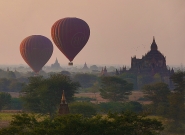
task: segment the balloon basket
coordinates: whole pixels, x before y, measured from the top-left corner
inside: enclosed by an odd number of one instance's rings
[[[69,62],[68,65],[71,66],[73,65],[73,62]]]
[[[40,76],[39,75],[38,71],[37,73],[34,74],[34,77]]]

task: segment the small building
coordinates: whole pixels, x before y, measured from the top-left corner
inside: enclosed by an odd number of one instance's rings
[[[67,103],[66,100],[64,92],[64,89],[63,91],[61,101],[59,111],[59,115],[62,115],[69,114],[69,108]]]

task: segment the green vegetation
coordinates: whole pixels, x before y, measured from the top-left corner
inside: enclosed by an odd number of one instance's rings
[[[26,119],[28,123],[23,127],[20,119],[20,126],[13,125],[18,121],[14,116],[12,120],[12,113],[1,113],[0,115],[1,121],[14,121],[14,124],[6,128],[1,130],[1,133],[7,132],[15,130],[15,133],[19,134],[18,128],[21,132],[24,127],[25,134],[39,134],[42,130],[44,134],[64,134],[68,132],[72,134],[76,132],[80,134],[111,134],[112,132],[108,130],[105,133],[105,129],[112,129],[116,134],[126,133],[121,128],[131,129],[127,128],[128,124],[120,123],[119,119],[125,122],[124,120],[125,114],[130,115],[128,118],[132,121],[131,116],[136,118],[135,115],[140,118],[148,118],[151,120],[154,116],[164,124],[164,130],[162,134],[176,134],[180,135],[185,133],[185,105],[184,107],[185,100],[185,72],[179,71],[170,77],[174,85],[174,90],[169,90],[169,86],[161,81],[162,81],[160,74],[155,74],[152,79],[146,75],[134,76],[131,74],[124,74],[117,76],[108,76],[100,77],[90,74],[82,74],[67,76],[59,74],[52,74],[48,77],[36,76],[38,77],[31,77],[28,79],[22,78],[14,79],[0,78],[0,89],[3,91],[19,91],[21,88],[21,98],[13,98],[7,93],[3,97],[1,94],[5,94],[4,92],[0,93],[0,100],[3,105],[1,105],[1,109],[18,110],[25,110],[29,115],[20,115],[16,118],[22,118],[22,121]],[[58,109],[62,93],[62,90],[65,90],[66,101],[69,103],[69,107],[71,115],[68,115],[61,117],[56,116]],[[142,93],[138,95],[133,95],[130,100],[135,100],[133,101],[129,101],[128,97],[131,93],[134,87],[132,83],[141,84],[137,86],[143,86],[142,90],[145,96],[141,97]],[[74,94],[82,90],[91,93],[90,97],[74,97]],[[101,103],[98,95],[100,91],[102,97],[110,102]],[[131,124],[133,133],[138,127]],[[144,113],[150,114],[150,116],[144,117],[139,114]],[[145,134],[153,134],[159,130],[156,130],[150,129],[151,133]],[[30,115],[31,112],[37,113],[37,116]],[[39,119],[40,114],[44,115],[43,119]],[[120,125],[114,130],[114,124]],[[100,101],[96,103],[96,98]],[[65,126],[64,122],[69,122]],[[127,111],[134,112],[129,114]],[[144,84],[150,82],[150,84],[144,85]],[[111,113],[114,117],[111,119]],[[4,102],[6,98],[8,102]],[[95,104],[91,103],[91,101],[95,102]],[[146,125],[142,123],[142,127]],[[53,125],[58,124],[57,127]],[[130,135],[132,133],[126,132]],[[81,83],[82,87],[79,87]],[[56,133],[53,133],[55,129]],[[139,130],[137,134],[140,134]],[[110,114],[106,113],[111,112]],[[44,128],[48,127],[48,129]]]
[[[24,135],[42,135],[52,134],[57,135],[114,135],[112,134],[117,135],[123,134],[130,135],[154,135],[158,134],[163,130],[162,123],[159,121],[155,119],[146,118],[146,116],[128,112],[119,114],[115,113],[110,113],[105,116],[99,115],[97,115],[93,117],[88,118],[81,115],[75,115],[69,114],[71,115],[57,116],[52,119],[52,120],[48,118],[43,118],[42,120],[38,120],[38,119],[35,115],[31,115],[25,114],[15,115],[9,126],[0,130],[0,135],[17,135],[15,134]]]
[[[55,114],[58,107],[61,99],[62,91],[65,90],[65,95],[68,102],[69,102],[73,101],[73,97],[80,85],[76,82],[72,82],[70,78],[67,76],[59,74],[53,74],[48,78],[44,78],[40,76],[35,77],[31,77],[29,78],[29,82],[24,88],[21,92],[22,94],[23,106],[24,104],[25,109],[30,110],[28,111],[44,114],[49,114],[51,118]]]
[[[127,81],[128,82],[133,84],[133,88],[136,89],[137,89],[137,76],[135,74],[131,73],[121,73],[123,74],[119,75],[120,79],[121,77],[122,79]]]
[[[113,102],[119,101],[123,101],[129,97],[127,96],[131,94],[131,90],[133,90],[133,85],[132,83],[128,83],[128,82],[118,77],[114,76],[108,76],[106,77],[101,77],[100,85],[101,83],[100,90],[99,89],[100,93],[100,94],[102,98],[107,99],[110,101],[115,101]]]
[[[10,122],[12,120],[13,116],[17,114],[18,113],[12,112],[1,112],[0,115],[0,121],[6,121]]]
[[[0,91],[7,92],[18,92],[22,89],[25,84],[21,82],[17,79],[10,79],[4,78],[0,78]]]
[[[155,83],[146,85],[142,88],[142,92],[143,91],[145,95],[144,97],[149,100],[153,102],[152,103],[150,106],[150,112],[154,113],[153,114],[165,116],[167,113],[169,104],[168,103],[168,97],[170,93],[170,91],[167,84],[160,82]]]
[[[74,97],[75,102],[76,101],[85,102],[95,101],[97,99],[86,97]]]
[[[175,132],[180,134],[181,133],[185,133],[185,97],[185,72],[179,71],[178,72],[174,74],[171,78],[174,83],[175,87],[174,91],[170,94],[169,99],[169,108],[168,118],[172,120],[170,124],[169,125],[169,131],[171,132]]]
[[[9,107],[6,109],[11,110],[22,110],[22,102],[20,98],[11,98],[11,103]]]
[[[113,102],[101,103],[97,105],[99,107],[97,107],[99,111],[99,112],[103,113],[102,112],[104,113],[111,112],[115,113],[119,113],[127,111],[138,113],[143,111],[143,109],[142,105],[138,102],[134,101],[129,101],[131,102],[120,103],[122,102]]]
[[[71,114],[81,114],[85,117],[90,117],[96,115],[97,113],[96,105],[92,103],[88,102],[76,102],[69,104],[69,109]]]
[[[0,93],[0,110],[1,110],[5,107],[9,105],[11,102],[11,95],[9,93],[1,92]]]
[[[73,81],[79,82],[82,88],[88,88],[93,86],[93,85],[97,80],[98,79],[96,75],[84,73],[82,74],[75,74],[73,78]]]
[[[185,98],[184,100],[185,94],[185,72],[179,71],[178,71],[171,76],[171,80],[173,81],[175,87],[173,91],[170,91],[167,84],[158,82],[159,83],[145,85],[143,88],[144,93],[146,94],[145,97],[151,101],[152,101],[152,104],[144,106],[144,110],[149,112],[153,115],[162,116],[165,118],[167,118],[165,125],[165,131],[168,133],[174,133],[180,135],[180,134],[184,134],[185,130]]]

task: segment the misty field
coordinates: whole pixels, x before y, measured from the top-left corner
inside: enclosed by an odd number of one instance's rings
[[[95,103],[108,102],[108,100],[104,99],[100,96],[100,93],[96,92],[98,93],[90,93],[86,92],[88,93],[81,93],[75,94],[75,97],[86,97],[94,99],[95,99],[97,100],[93,101],[90,102]],[[144,95],[142,91],[132,91],[132,93],[129,97],[128,101],[136,101],[141,103],[142,104],[148,104],[152,102],[148,101],[140,101],[139,99],[143,98]]]

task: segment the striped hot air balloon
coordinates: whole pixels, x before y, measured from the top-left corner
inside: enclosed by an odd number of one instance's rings
[[[59,20],[54,23],[51,29],[51,35],[54,42],[60,51],[68,58],[70,62],[69,65],[72,65],[72,62],[75,57],[82,49],[86,44],[89,38],[90,34],[90,29],[88,25],[84,20],[77,18],[71,18],[67,17]]]
[[[35,73],[38,73],[47,62],[50,58],[53,52],[53,47],[52,43],[47,37],[40,35],[33,35],[28,37],[27,37],[21,42],[20,47],[20,51],[21,55],[25,61],[32,69]]]

